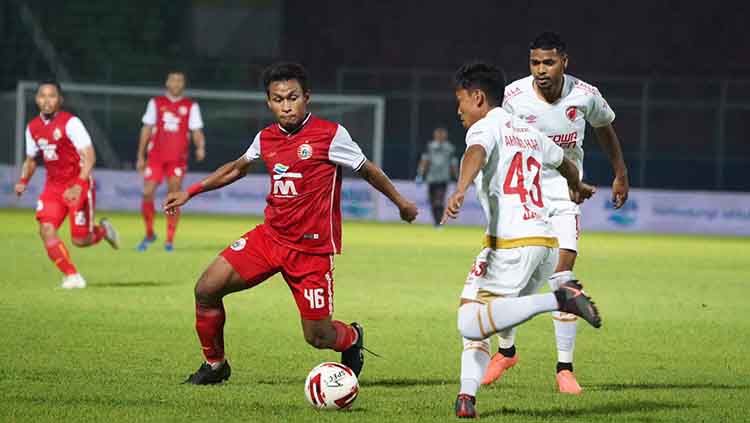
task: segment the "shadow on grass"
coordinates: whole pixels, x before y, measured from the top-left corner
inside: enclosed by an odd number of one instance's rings
[[[620,383],[615,384],[599,384],[589,385],[591,390],[608,391],[643,390],[700,390],[704,389],[711,390],[746,390],[750,389],[750,385],[732,385],[726,384],[704,383],[634,383],[630,384]]]
[[[455,380],[441,379],[382,379],[380,380],[365,380],[360,382],[360,387],[373,387],[398,388],[408,388],[418,386],[436,386],[450,384],[455,384]],[[299,379],[286,379],[262,380],[256,382],[257,384],[266,385],[284,385],[299,384]]]
[[[174,281],[114,281],[110,282],[94,283],[87,286],[90,288],[96,289],[99,288],[130,288],[159,287],[177,285],[181,283]]]
[[[670,403],[651,401],[626,401],[628,402],[606,403],[589,407],[573,408],[568,409],[559,407],[551,408],[528,409],[507,407],[503,407],[499,409],[481,412],[481,417],[500,416],[522,416],[540,418],[547,418],[551,419],[555,418],[578,417],[631,413],[648,412],[693,408],[696,406],[686,403],[680,403],[670,402]]]

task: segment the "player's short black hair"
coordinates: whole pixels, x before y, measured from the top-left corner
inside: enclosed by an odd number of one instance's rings
[[[56,79],[52,78],[46,78],[42,80],[38,84],[37,88],[37,92],[42,86],[47,85],[51,85],[55,86],[57,90],[59,95],[61,96],[63,95],[63,91],[60,84]]]
[[[505,87],[505,79],[503,71],[494,65],[485,62],[475,61],[463,65],[455,72],[454,83],[455,89],[467,89],[465,90],[479,89],[485,94],[492,106],[498,106],[502,104]]]
[[[297,80],[305,93],[309,91],[308,84],[308,74],[304,67],[300,63],[286,62],[279,62],[269,66],[262,72],[262,79],[267,95],[269,92],[269,87],[272,82],[282,81]]]
[[[558,33],[548,31],[540,34],[532,40],[529,46],[530,50],[538,49],[547,50],[551,50],[556,49],[559,54],[565,54],[567,51],[567,46]]]

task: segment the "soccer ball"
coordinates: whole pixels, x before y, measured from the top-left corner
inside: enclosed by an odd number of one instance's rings
[[[359,392],[359,386],[357,377],[352,370],[343,364],[332,362],[324,362],[312,369],[307,377],[305,384],[305,395],[309,403],[316,409],[346,409],[350,407],[357,397]]]

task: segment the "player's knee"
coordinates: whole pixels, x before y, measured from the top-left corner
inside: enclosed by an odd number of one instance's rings
[[[194,293],[196,302],[203,304],[212,304],[221,300],[221,290],[222,284],[218,283],[211,278],[208,272],[204,272],[196,283],[194,290]]]
[[[55,227],[51,224],[47,223],[40,224],[39,231],[40,236],[44,241],[48,241],[55,238],[57,236]]]
[[[467,303],[460,306],[458,312],[458,330],[464,338],[474,341],[479,341],[485,338],[481,333],[478,320],[478,314],[479,308],[483,306],[478,303]]]
[[[329,343],[324,331],[315,329],[315,330],[306,331],[304,335],[307,343],[317,349],[324,349],[330,347]]]

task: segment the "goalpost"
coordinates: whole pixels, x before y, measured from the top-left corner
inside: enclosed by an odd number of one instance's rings
[[[164,94],[164,89],[151,87],[94,84],[62,83],[67,109],[79,115],[91,134],[99,156],[98,166],[123,169],[132,168],[141,120],[148,98]],[[266,106],[266,93],[257,91],[188,89],[185,95],[198,100],[201,107],[208,143],[218,143],[207,145],[209,158],[230,160],[242,153],[257,132],[274,120]],[[373,162],[382,167],[385,117],[385,98],[380,96],[362,95],[314,94],[309,109],[317,115],[340,123],[345,126]],[[15,140],[15,166],[20,166],[24,159],[25,145],[24,132],[27,121],[37,113],[33,97],[38,83],[30,81],[20,81],[17,86],[16,97]]]

